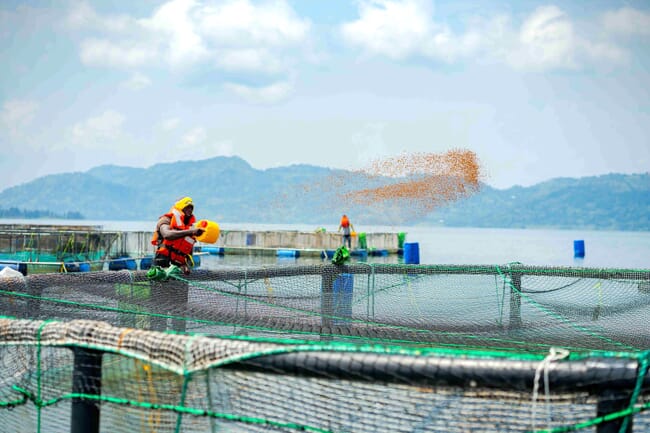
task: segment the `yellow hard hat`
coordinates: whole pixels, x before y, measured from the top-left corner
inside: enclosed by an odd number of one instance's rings
[[[193,208],[193,202],[191,197],[183,197],[175,203],[173,207],[179,211],[183,211],[187,206],[192,206]]]

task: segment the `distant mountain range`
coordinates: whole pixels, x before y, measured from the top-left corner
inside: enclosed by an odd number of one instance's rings
[[[650,231],[650,174],[611,174],[593,177],[554,179],[528,187],[517,186],[501,190],[484,185],[475,193],[435,209],[431,213],[414,216],[408,202],[365,203],[361,200],[350,204],[342,198],[342,193],[367,188],[370,180],[353,172],[308,165],[294,165],[263,170],[256,170],[240,157],[217,157],[205,160],[158,164],[148,168],[136,168],[106,165],[86,171],[45,176],[0,192],[0,201],[5,209],[14,208],[63,215],[80,214],[89,220],[154,220],[169,209],[176,199],[188,195],[194,199],[197,217],[223,222],[337,225],[342,213],[347,213],[358,225],[430,225],[462,227],[523,228],[569,228]],[[373,185],[382,185],[392,180],[372,179]]]

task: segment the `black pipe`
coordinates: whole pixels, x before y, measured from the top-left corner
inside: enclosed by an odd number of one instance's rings
[[[410,385],[427,386],[448,386],[469,389],[481,388],[529,393],[533,391],[536,371],[541,361],[491,358],[482,359],[450,356],[411,356],[344,352],[297,352],[264,356],[227,365],[226,368],[259,371],[271,374],[285,374],[309,377]],[[636,387],[638,362],[631,358],[590,358],[583,360],[563,361],[551,363],[548,368],[549,376],[549,387],[552,392],[587,392],[591,394],[600,394],[608,390],[629,391]],[[650,390],[650,376],[646,375],[643,385],[644,390]],[[544,379],[539,380],[539,388],[544,387]]]
[[[72,394],[101,395],[102,352],[96,350],[79,347],[73,347],[74,357],[74,366],[72,382]],[[71,407],[71,433],[99,433],[100,423],[100,416],[99,401],[88,400],[82,397],[73,397]]]

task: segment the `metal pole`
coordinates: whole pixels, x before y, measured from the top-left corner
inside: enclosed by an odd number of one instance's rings
[[[332,324],[332,315],[334,314],[333,297],[333,284],[340,271],[336,265],[324,265],[322,271],[321,296],[321,323],[323,328],[331,328]],[[331,329],[325,332],[331,333]]]
[[[509,324],[510,329],[516,329],[521,328],[522,324],[521,313],[521,274],[517,273],[511,273],[510,311]]]
[[[623,393],[612,390],[605,390],[598,395],[597,416],[599,417],[625,409],[629,406],[631,395],[628,393]],[[629,416],[627,427],[624,432],[621,432],[620,430],[626,417],[622,417],[602,423],[597,426],[597,433],[633,433],[633,416]]]
[[[96,350],[79,347],[74,347],[74,365],[72,389],[73,394],[96,395],[101,396],[102,352]],[[71,433],[99,433],[100,429],[100,415],[99,402],[86,399],[82,397],[73,397],[71,407]]]

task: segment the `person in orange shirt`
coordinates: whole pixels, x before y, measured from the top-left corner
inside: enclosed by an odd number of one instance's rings
[[[340,223],[338,230],[340,233],[343,229],[343,233],[342,244],[344,247],[347,242],[348,249],[351,249],[351,234],[353,230],[354,232],[354,227],[351,223],[347,215],[343,214]]]
[[[154,263],[156,266],[167,267],[173,264],[177,266],[187,275],[190,268],[188,261],[192,254],[196,237],[203,233],[203,229],[194,226],[196,219],[193,214],[194,206],[191,197],[184,197],[175,203],[167,214],[162,215],[159,219],[151,242],[156,248]]]

